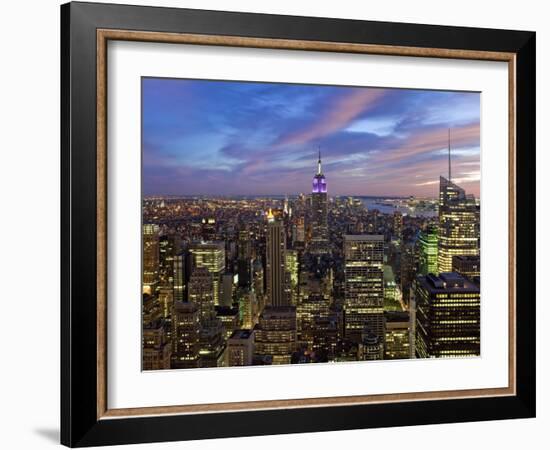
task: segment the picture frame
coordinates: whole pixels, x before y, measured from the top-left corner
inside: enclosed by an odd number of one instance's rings
[[[61,444],[73,447],[308,432],[535,417],[535,132],[535,32],[319,18],[72,2],[61,6],[61,423]],[[107,89],[107,45],[108,41],[126,41],[286,50],[454,59],[500,61],[509,64],[509,142],[508,241],[509,267],[509,382],[506,388],[482,389],[342,397],[309,398],[195,405],[150,406],[146,408],[111,409],[107,401],[107,233]]]

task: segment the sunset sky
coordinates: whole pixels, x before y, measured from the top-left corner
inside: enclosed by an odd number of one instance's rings
[[[144,78],[142,82],[143,106],[142,113],[143,195],[270,195],[309,193],[317,165],[317,150],[320,145],[329,195],[418,196],[437,196],[439,175],[447,175],[447,130],[451,128],[452,179],[469,193],[479,196],[480,158],[480,95],[475,93],[239,82]]]

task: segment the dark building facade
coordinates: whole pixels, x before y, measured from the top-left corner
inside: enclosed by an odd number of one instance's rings
[[[453,271],[437,275],[417,276],[414,285],[414,301],[416,306],[415,349],[417,358],[460,357],[476,356],[480,355],[480,291],[478,286]]]
[[[452,262],[453,268],[453,272],[456,272],[469,279],[473,281],[480,277],[480,256],[472,256],[460,255],[458,256],[454,256]]]

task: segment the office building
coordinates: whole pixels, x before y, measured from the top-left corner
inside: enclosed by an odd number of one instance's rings
[[[289,306],[278,307],[270,306],[266,306],[260,315],[259,322],[254,329],[255,335],[255,352],[259,355],[268,355],[272,356],[272,364],[290,364],[291,358],[291,354],[295,351],[296,345],[296,308]]]
[[[159,281],[159,229],[158,225],[152,224],[143,224],[143,250],[143,272],[142,287],[143,293],[152,294],[155,292]]]
[[[171,367],[175,369],[186,368],[194,368],[199,367],[199,361],[200,357],[199,352],[199,342],[200,330],[199,309],[196,304],[189,302],[175,302],[172,309],[172,344]]]
[[[479,209],[473,196],[467,195],[463,189],[444,177],[440,177],[439,218],[439,239],[438,272],[452,272],[452,261],[454,256],[479,256]]]
[[[174,256],[173,263],[173,297],[175,301],[183,302],[186,298],[186,283],[185,264],[185,260],[186,256],[185,252],[179,252]]]
[[[188,301],[194,303],[199,308],[199,315],[201,322],[211,319],[214,315],[214,286],[212,276],[206,267],[196,267],[193,271],[189,280],[188,291]]]
[[[249,329],[240,329],[234,331],[227,341],[227,350],[226,348],[227,362],[228,366],[247,366],[252,365],[255,348],[254,339],[254,331]]]
[[[284,227],[282,221],[275,219],[270,209],[267,217],[268,221],[267,226],[266,261],[267,304],[274,306],[282,306],[289,305],[289,299],[285,292],[285,281],[286,239]]]
[[[250,288],[252,281],[252,261],[251,240],[251,236],[249,231],[247,229],[239,231],[238,237],[238,258],[237,262],[238,284],[240,288]]]
[[[212,318],[205,321],[202,321],[199,334],[199,367],[205,368],[212,367],[221,367],[225,365],[224,357],[225,347],[225,332],[221,320],[217,318]]]
[[[345,300],[345,332],[346,338],[359,343],[365,326],[379,338],[380,343],[384,338],[384,318],[383,313],[384,293],[383,262],[384,238],[380,235],[344,235]]]
[[[356,358],[360,361],[366,361],[381,360],[383,357],[383,347],[380,339],[377,335],[373,333],[366,327],[361,334],[361,339],[358,346],[357,351],[358,353]]]
[[[164,321],[160,320],[143,327],[142,340],[143,344],[142,349],[142,370],[157,370],[168,369],[170,368],[171,346],[166,337],[166,324]]]
[[[286,280],[286,284],[287,296],[289,296],[290,304],[296,306],[297,302],[298,293],[299,271],[298,252],[294,250],[287,249],[285,252],[285,260]]]
[[[195,268],[206,268],[212,276],[212,280],[214,288],[214,305],[221,305],[222,291],[222,276],[225,271],[225,247],[223,242],[201,242],[192,244],[189,247],[189,251],[191,263],[191,268],[190,272],[192,273]]]
[[[240,327],[239,310],[238,308],[225,306],[215,306],[216,313],[216,317],[221,321],[224,332],[225,340],[232,334],[234,330]]]
[[[418,271],[418,247],[413,243],[401,243],[401,271],[400,275],[402,298],[404,304],[408,305],[410,300],[410,290]]]
[[[180,241],[178,235],[174,233],[164,233],[159,238],[159,285],[167,287],[173,287],[174,263],[174,258],[179,251]]]
[[[393,218],[393,234],[396,238],[400,239],[402,238],[403,228],[403,214],[399,211],[394,211]]]
[[[238,276],[237,277],[232,273],[226,272],[228,273],[223,274],[222,279],[222,299],[221,304],[227,306],[231,306],[233,302],[233,295],[235,280]]]
[[[411,347],[410,316],[408,311],[384,311],[385,319],[386,323],[385,330],[384,359],[407,359],[411,357]]]
[[[414,286],[414,293],[416,308],[415,352],[418,358],[456,357],[476,356],[480,355],[480,291],[478,286],[456,273],[442,273],[438,276],[430,275],[417,277]]]
[[[330,297],[318,292],[316,293],[310,293],[302,298],[296,309],[298,341],[308,349],[313,351],[316,326],[324,319],[328,320],[330,309]]]
[[[239,307],[239,314],[240,322],[243,328],[248,329],[252,329],[258,321],[258,317],[260,309],[255,292],[252,290],[244,289],[240,289],[237,294]]]
[[[452,261],[453,271],[472,281],[476,281],[480,276],[480,256],[469,256],[461,255],[459,256],[454,256]]]
[[[424,275],[433,274],[438,274],[438,229],[434,226],[429,226],[425,231],[421,231],[418,238],[419,260],[418,274]]]

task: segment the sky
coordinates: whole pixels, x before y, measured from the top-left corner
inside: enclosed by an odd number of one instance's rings
[[[319,147],[329,195],[402,196],[437,197],[440,176],[448,173],[448,130],[451,129],[452,180],[474,195],[479,197],[480,159],[480,93],[464,92],[221,81],[142,78],[142,127],[143,195],[292,195],[311,192],[312,179],[317,170],[317,154]]]

